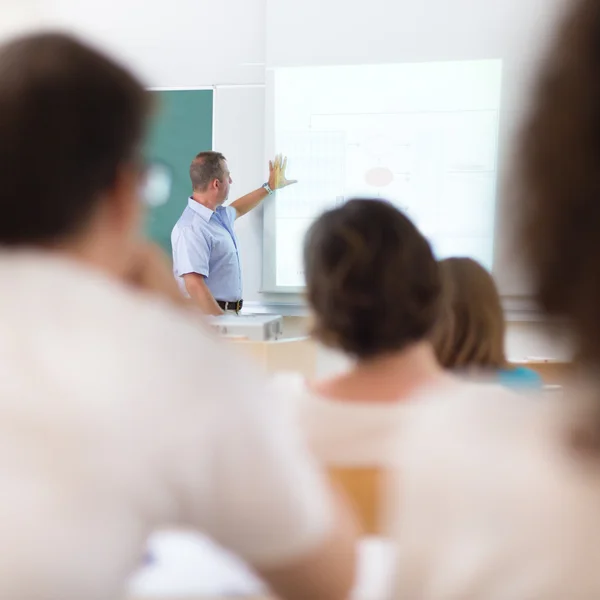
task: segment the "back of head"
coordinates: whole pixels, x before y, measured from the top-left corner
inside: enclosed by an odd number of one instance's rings
[[[39,34],[18,39],[0,47],[0,222],[0,246],[51,244],[79,232],[85,225],[101,202],[103,193],[109,191],[115,182],[121,167],[136,160],[148,108],[148,96],[141,85],[126,71],[108,59],[69,36],[58,34]]]
[[[205,192],[211,183],[216,179],[223,181],[225,174],[224,162],[226,159],[224,155],[218,152],[212,151],[199,152],[190,165],[190,177],[194,192]]]
[[[519,185],[518,206],[524,213],[524,227],[521,233],[522,245],[534,284],[539,304],[551,315],[565,317],[572,327],[580,356],[595,365],[600,364],[600,279],[596,262],[600,254],[600,4],[595,0],[577,0],[570,5],[570,13],[562,25],[542,72],[533,102],[531,114],[525,128],[518,163]]]
[[[505,323],[500,298],[492,276],[483,266],[469,258],[450,258],[440,262],[440,272],[442,284],[442,297],[440,317],[433,334],[433,340],[436,354],[441,365],[449,369],[467,369],[471,368],[492,369],[503,368],[506,364],[504,349]]]
[[[315,315],[315,336],[328,345],[339,348],[351,355],[363,359],[401,350],[410,344],[427,338],[437,317],[440,284],[437,265],[427,241],[408,218],[389,203],[377,200],[355,199],[321,216],[310,229],[305,242],[305,265],[308,299]]]

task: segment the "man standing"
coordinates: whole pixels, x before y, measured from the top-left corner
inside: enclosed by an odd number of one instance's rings
[[[222,206],[228,198],[232,178],[225,158],[220,152],[202,152],[196,156],[191,165],[190,170],[193,192],[183,213],[172,232],[174,273],[184,294],[192,299],[206,314],[219,315],[228,310],[239,312],[242,307],[242,282],[238,243],[234,230],[234,221],[259,205],[263,199],[277,190],[293,184],[296,180],[287,180],[285,174],[287,159],[279,155],[269,163],[269,180],[260,188],[238,199],[227,207]]]

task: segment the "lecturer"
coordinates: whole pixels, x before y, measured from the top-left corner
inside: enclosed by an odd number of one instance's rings
[[[182,215],[172,231],[173,266],[175,275],[183,293],[191,298],[206,314],[219,315],[227,311],[239,312],[242,307],[242,282],[238,243],[234,230],[234,221],[259,205],[263,199],[280,189],[297,182],[285,178],[287,159],[279,155],[269,165],[269,180],[260,188],[236,200],[227,207],[222,206],[228,198],[232,178],[225,157],[219,152],[202,152],[196,156],[191,165],[190,170],[193,192]]]

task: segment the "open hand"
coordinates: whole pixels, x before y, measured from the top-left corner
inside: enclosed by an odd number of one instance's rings
[[[293,184],[297,183],[297,180],[289,180],[286,178],[287,158],[280,154],[275,157],[275,160],[269,162],[269,187],[273,190],[278,190]]]

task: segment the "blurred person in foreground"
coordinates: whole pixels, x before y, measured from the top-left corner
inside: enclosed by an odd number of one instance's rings
[[[478,380],[494,382],[515,389],[542,389],[541,377],[534,371],[522,366],[511,365],[506,358],[505,345],[505,333],[506,327],[502,303],[493,277],[481,264],[468,257],[452,257],[439,262],[442,287],[441,314],[434,331],[433,342],[438,360],[443,367],[463,376]]]
[[[541,74],[517,161],[518,206],[522,213],[521,249],[529,267],[538,302],[561,334],[565,326],[575,341],[579,380],[565,389],[564,397],[538,402],[510,395],[470,394],[418,404],[406,421],[398,451],[400,473],[397,502],[401,512],[396,535],[400,545],[395,598],[447,599],[534,598],[553,600],[600,598],[600,509],[600,278],[597,271],[600,258],[600,1],[580,0],[573,3]]]
[[[282,598],[346,598],[354,564],[352,526],[333,498],[295,431],[266,400],[266,388],[260,376],[215,341],[192,312],[177,305],[181,302],[166,260],[138,239],[144,167],[140,152],[151,98],[131,73],[66,35],[40,34],[16,40],[0,48],[0,278],[3,284],[0,299],[0,597],[13,600],[102,600],[120,597],[129,575],[140,563],[148,534],[157,527],[178,526],[199,529],[250,563]]]

